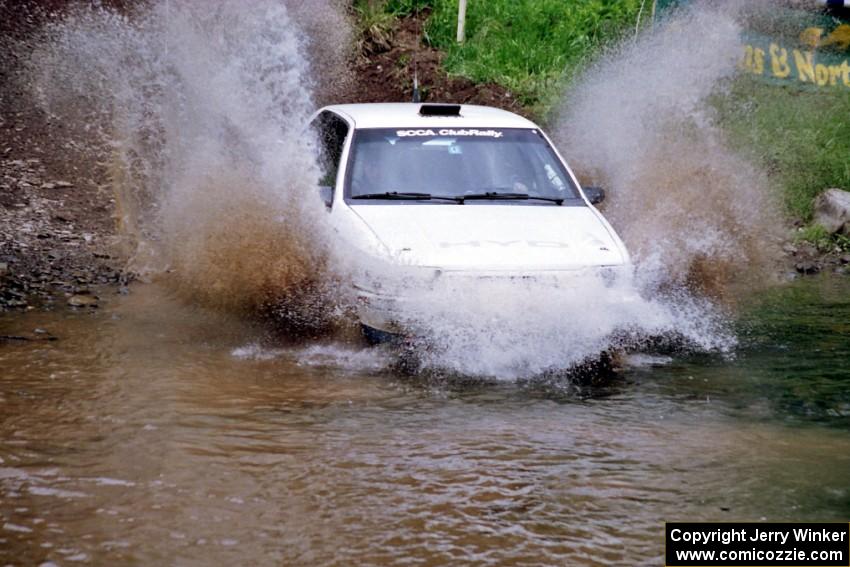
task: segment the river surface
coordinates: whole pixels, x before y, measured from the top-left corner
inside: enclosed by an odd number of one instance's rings
[[[740,346],[732,356],[638,356],[610,386],[579,392],[565,385],[509,382],[442,385],[394,375],[381,352],[344,344],[273,345],[256,326],[186,306],[154,285],[139,285],[127,296],[109,295],[97,311],[9,314],[0,317],[0,335],[47,330],[59,341],[0,341],[0,564],[195,565],[661,565],[664,520],[843,521],[850,519],[850,278],[811,278],[779,287],[743,311],[739,325]]]

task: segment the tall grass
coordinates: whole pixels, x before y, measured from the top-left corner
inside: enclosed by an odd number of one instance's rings
[[[716,100],[720,121],[737,149],[748,154],[763,165],[784,198],[788,212],[804,220],[811,219],[813,198],[827,188],[836,187],[850,190],[850,97],[842,89],[803,90],[763,83],[742,76],[736,81],[728,95]]]

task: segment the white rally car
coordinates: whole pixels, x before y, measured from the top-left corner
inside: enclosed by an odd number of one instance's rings
[[[445,277],[475,282],[478,278],[544,278],[555,283],[576,273],[599,272],[601,277],[629,270],[630,258],[618,235],[593,205],[605,198],[601,188],[583,188],[538,125],[510,112],[482,106],[417,103],[376,103],[326,106],[315,114],[311,123],[319,141],[323,179],[320,189],[332,226],[346,255],[361,267],[355,282],[360,323],[368,339],[379,340],[410,332],[403,324],[404,295],[411,289],[428,286]]]

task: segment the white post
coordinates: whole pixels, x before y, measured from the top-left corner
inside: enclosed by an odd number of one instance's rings
[[[457,42],[462,44],[465,40],[465,21],[467,4],[467,0],[459,0],[458,22],[457,31]]]
[[[635,29],[635,34],[634,36],[636,41],[640,28],[640,23],[646,0],[642,0],[638,14]]]

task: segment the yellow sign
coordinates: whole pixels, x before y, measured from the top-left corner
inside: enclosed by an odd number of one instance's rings
[[[817,87],[838,87],[850,89],[850,59],[845,55],[833,52],[836,48],[845,52],[850,46],[850,25],[844,24],[837,27],[826,37],[822,28],[808,28],[801,33],[800,40],[804,48],[789,48],[761,36],[750,36],[744,47],[744,55],[740,62],[741,69],[752,74],[772,79],[793,81]],[[831,51],[822,51],[818,48],[827,48]]]

